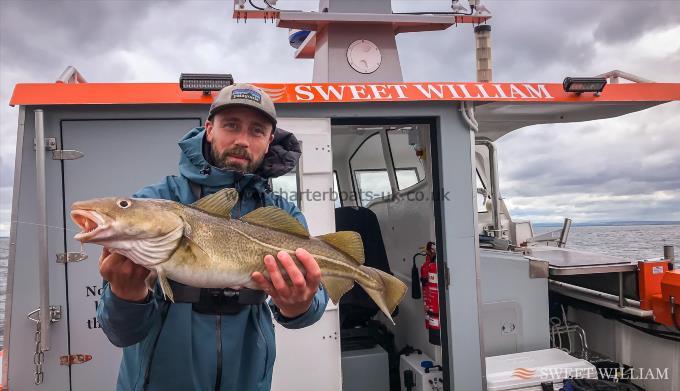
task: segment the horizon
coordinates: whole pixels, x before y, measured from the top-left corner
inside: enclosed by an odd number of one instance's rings
[[[606,221],[584,221],[574,222],[572,219],[572,226],[582,226],[586,225],[591,226],[606,226],[629,225],[680,225],[680,221],[672,220],[628,220]],[[549,221],[535,222],[532,221],[531,224],[535,226],[562,226],[564,222],[553,222]]]
[[[572,227],[577,226],[622,226],[626,225],[631,226],[639,225],[643,226],[648,225],[680,225],[680,221],[670,220],[666,221],[662,220],[638,221],[634,220],[624,220],[620,221],[590,221],[572,222]],[[535,222],[531,221],[532,226],[549,227],[559,227],[564,224],[561,222]],[[0,239],[8,239],[9,235],[0,234]]]

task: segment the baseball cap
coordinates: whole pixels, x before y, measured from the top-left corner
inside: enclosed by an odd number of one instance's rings
[[[234,106],[242,106],[251,107],[258,110],[268,118],[273,124],[275,130],[277,121],[274,104],[270,97],[262,90],[252,85],[244,83],[238,83],[226,87],[221,90],[215,98],[209,110],[208,119],[211,119],[219,111],[227,107]]]

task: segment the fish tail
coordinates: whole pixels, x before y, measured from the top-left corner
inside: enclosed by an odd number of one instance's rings
[[[373,286],[359,280],[357,281],[390,321],[394,324],[394,321],[391,316],[398,304],[406,293],[407,287],[402,281],[390,274],[377,269],[365,266],[359,266],[360,270],[369,275],[373,281]]]

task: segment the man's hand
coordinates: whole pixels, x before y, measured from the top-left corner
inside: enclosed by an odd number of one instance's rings
[[[263,290],[272,297],[272,301],[276,304],[281,314],[287,318],[294,318],[303,314],[308,310],[318,289],[321,278],[321,272],[315,259],[310,253],[300,248],[295,251],[295,255],[306,272],[304,276],[287,251],[281,251],[277,254],[278,260],[288,276],[292,284],[288,284],[284,278],[274,257],[270,255],[265,256],[264,261],[270,279],[265,278],[263,274],[259,272],[252,273],[252,280]]]
[[[148,288],[146,287],[145,280],[150,271],[142,266],[138,265],[126,258],[122,255],[110,252],[107,248],[104,248],[99,263],[100,273],[103,278],[108,281],[112,292],[120,299],[133,302],[140,302],[144,301],[148,294]]]

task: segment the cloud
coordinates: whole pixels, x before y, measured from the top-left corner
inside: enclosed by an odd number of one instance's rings
[[[597,190],[601,187],[606,188],[613,194],[625,194],[629,191],[649,190],[651,185],[657,183],[662,186],[680,187],[680,175],[670,167],[680,167],[680,156],[672,151],[680,146],[680,139],[676,138],[679,103],[671,103],[655,109],[629,114],[618,118],[582,123],[527,127],[517,131],[510,137],[500,139],[499,144],[503,149],[500,169],[505,180],[510,183],[528,180],[541,187],[542,192],[561,192],[567,186],[577,191]],[[645,185],[639,189],[609,185],[618,178]],[[510,185],[508,191],[532,191],[533,186],[526,189]],[[522,162],[518,162],[513,156],[523,156]],[[505,153],[506,148],[513,153]]]
[[[680,221],[680,210],[678,206],[680,202],[680,191],[676,190],[669,191],[656,191],[645,194],[640,194],[620,196],[598,193],[563,194],[532,196],[527,197],[517,196],[506,198],[505,201],[512,212],[513,219],[528,219],[541,222],[561,222],[565,217],[572,218],[574,222],[605,221],[612,221],[612,216],[626,216],[627,221]]]
[[[600,10],[607,12],[598,12],[599,23],[593,34],[594,38],[603,43],[622,43],[635,40],[640,35],[652,30],[658,30],[676,26],[680,21],[680,2],[669,0],[665,1],[643,2],[619,2],[619,7],[610,7],[609,2],[599,2],[604,7]]]
[[[629,114],[618,118],[582,123],[527,127],[499,140],[500,159],[501,191],[514,216],[532,216],[536,219],[554,221],[556,216],[550,217],[550,209],[559,210],[578,221],[626,220],[680,220],[680,174],[672,167],[680,167],[680,156],[672,151],[680,149],[680,140],[676,136],[680,103],[675,102],[650,110]]]

